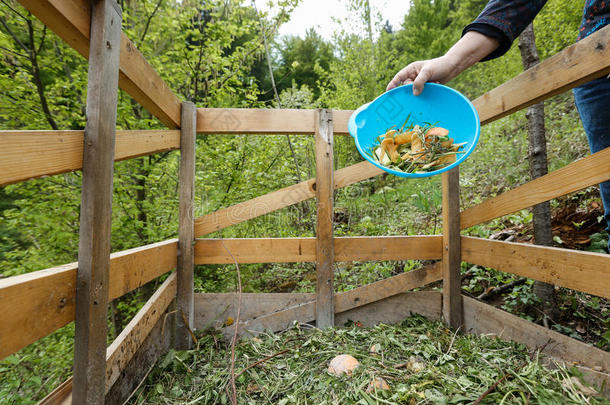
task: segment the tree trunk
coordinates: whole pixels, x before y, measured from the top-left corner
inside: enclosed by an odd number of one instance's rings
[[[540,177],[548,173],[545,125],[544,103],[540,102],[528,108],[526,115],[528,122],[528,134],[529,142],[528,153],[530,174],[532,179]],[[552,242],[552,232],[550,206],[549,201],[533,206],[533,223],[535,244],[550,246]],[[533,25],[529,24],[519,38],[519,46],[525,71],[539,63],[539,58],[536,46]],[[557,314],[557,308],[555,304],[554,286],[543,282],[535,281],[534,286],[534,292],[542,302],[544,313],[554,319]]]

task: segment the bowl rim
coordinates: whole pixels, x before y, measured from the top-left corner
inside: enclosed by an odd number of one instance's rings
[[[357,116],[374,104],[380,99],[394,92],[412,90],[413,83],[400,86],[383,93],[370,102],[364,104],[358,108],[353,112],[348,120],[348,131],[355,141],[357,149],[364,159],[375,166],[389,173],[400,177],[413,178],[430,177],[452,169],[462,163],[474,150],[479,140],[481,127],[480,120],[477,110],[468,98],[458,91],[448,86],[436,83],[427,83],[423,86],[425,92],[425,87],[429,86],[441,88],[445,91],[449,91],[455,94],[467,104],[475,117],[475,134],[467,151],[453,163],[441,169],[429,172],[424,172],[408,173],[395,170],[382,165],[376,162],[364,152],[357,135],[357,127],[355,123]]]

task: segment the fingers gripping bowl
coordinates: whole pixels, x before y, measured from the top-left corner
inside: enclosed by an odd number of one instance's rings
[[[426,177],[435,175],[451,169],[466,159],[474,149],[478,141],[480,133],[480,121],[476,110],[467,98],[455,90],[443,85],[428,82],[420,96],[413,96],[412,84],[397,87],[381,95],[371,102],[360,107],[351,115],[348,124],[348,131],[354,138],[358,151],[367,161],[387,172],[402,177]],[[380,142],[380,136],[385,134],[394,127],[399,134],[401,127],[417,126],[415,129],[435,127],[441,127],[447,129],[454,144],[462,144],[454,162],[436,170],[428,171],[419,167],[411,172],[394,169],[383,164],[372,156]],[[431,166],[432,170],[437,166]]]

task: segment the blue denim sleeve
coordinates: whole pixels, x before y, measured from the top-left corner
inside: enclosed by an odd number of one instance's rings
[[[513,42],[534,18],[546,3],[548,0],[491,0],[474,22],[464,28],[462,35],[469,31],[476,31],[496,39],[499,41],[500,45],[496,50],[482,60],[488,60],[496,58],[505,54],[510,48]]]

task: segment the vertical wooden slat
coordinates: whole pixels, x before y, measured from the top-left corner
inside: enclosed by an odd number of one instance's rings
[[[443,316],[444,320],[450,327],[457,328],[461,326],[463,322],[463,316],[461,290],[461,278],[460,274],[461,258],[461,253],[459,197],[459,167],[455,168],[442,174],[443,210],[443,257],[442,262],[443,284]]]
[[[333,231],[333,193],[334,189],[333,150],[333,132],[332,111],[322,109],[317,112],[315,139],[316,161],[316,187],[317,209],[316,248],[317,279],[316,302],[316,325],[321,328],[334,326],[333,282],[334,274],[333,270],[334,254]]]
[[[194,247],[194,192],[195,170],[196,110],[195,104],[191,102],[183,102],[181,116],[180,165],[179,182],[180,186],[179,195],[179,241],[177,271],[177,310],[175,347],[181,351],[190,348],[192,340],[189,332],[193,329],[194,297],[193,299]]]
[[[113,168],[117,104],[119,61],[122,13],[115,0],[97,0],[91,2],[91,25],[86,116],[87,120],[85,131],[83,157],[82,201],[80,215],[80,231],[76,296],[73,402],[77,404],[104,404],[106,357],[108,285],[110,258],[110,245]]]

